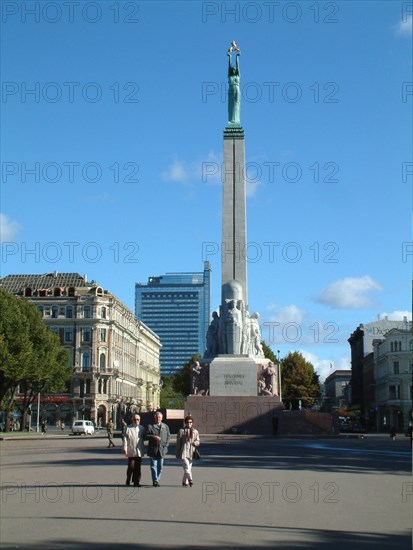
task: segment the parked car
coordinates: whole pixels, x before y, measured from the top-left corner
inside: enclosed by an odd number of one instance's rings
[[[359,422],[355,422],[353,425],[352,431],[355,433],[365,433],[366,430],[365,429]]]
[[[340,423],[340,432],[343,432],[348,433],[352,431],[352,427],[351,422],[345,421],[344,421]]]
[[[72,431],[74,435],[81,435],[82,433],[86,435],[90,435],[94,434],[94,430],[95,431],[93,422],[86,420],[78,420],[73,423],[72,427]]]

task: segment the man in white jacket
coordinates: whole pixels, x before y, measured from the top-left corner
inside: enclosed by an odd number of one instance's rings
[[[128,462],[126,483],[129,487],[132,477],[133,486],[140,487],[141,473],[141,467],[142,457],[144,454],[144,442],[145,428],[140,425],[140,418],[139,414],[134,414],[132,420],[133,425],[127,428],[123,441],[123,449],[124,453],[128,458]]]

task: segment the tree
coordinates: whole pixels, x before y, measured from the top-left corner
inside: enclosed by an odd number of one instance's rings
[[[284,403],[292,408],[298,408],[300,399],[303,407],[310,407],[319,396],[320,388],[318,375],[314,372],[314,367],[310,362],[306,361],[300,352],[290,352],[287,356],[282,359],[281,364],[282,391]]]
[[[185,397],[181,394],[177,394],[173,387],[174,375],[166,375],[162,377],[163,384],[160,396],[160,407],[167,409],[182,409],[184,406]]]
[[[191,357],[188,362],[184,364],[182,368],[178,370],[174,376],[173,383],[173,388],[177,393],[182,395],[186,397],[191,393],[192,387],[191,389],[192,367],[193,364],[200,359],[200,355],[198,354]]]
[[[268,345],[263,341],[261,343],[263,349],[264,355],[264,357],[268,359],[276,365],[278,364],[278,360],[274,353]]]
[[[64,389],[66,381],[71,377],[68,352],[60,346],[59,337],[46,326],[34,305],[23,299],[17,298],[0,288],[0,407],[8,414],[12,408],[18,388],[23,395],[21,406],[23,414],[27,413],[28,408],[40,392],[54,392]],[[25,428],[21,422],[21,429]],[[6,429],[8,424],[6,418]]]

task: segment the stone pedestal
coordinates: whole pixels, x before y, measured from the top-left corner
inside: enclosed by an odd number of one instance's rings
[[[185,405],[185,415],[190,414],[194,419],[194,425],[201,434],[217,434],[221,433],[236,434],[273,435],[277,433],[282,407],[278,397],[267,396],[249,397],[219,396],[189,396]]]
[[[257,367],[255,361],[248,356],[221,355],[215,358],[210,365],[210,396],[257,396]]]

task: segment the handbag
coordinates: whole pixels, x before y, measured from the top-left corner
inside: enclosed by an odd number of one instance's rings
[[[197,448],[195,448],[193,452],[193,460],[200,460],[201,458],[201,456]]]

